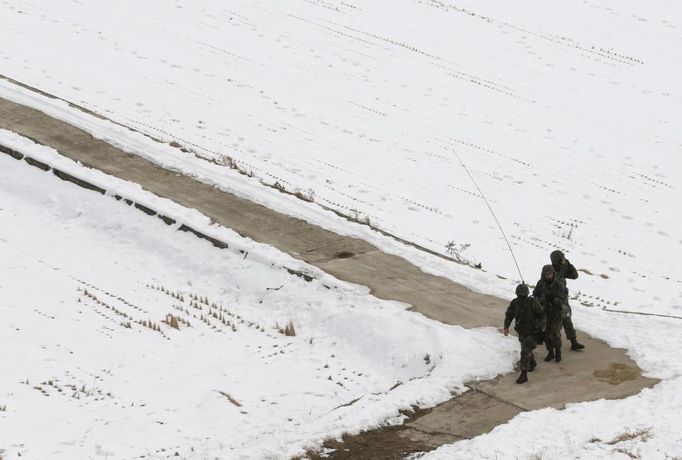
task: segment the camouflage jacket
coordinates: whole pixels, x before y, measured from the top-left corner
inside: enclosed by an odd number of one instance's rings
[[[563,318],[567,311],[567,296],[568,292],[566,287],[566,283],[564,278],[555,274],[552,281],[548,282],[545,275],[548,270],[554,272],[552,265],[548,265],[543,268],[541,277],[533,291],[533,297],[537,299],[543,306],[548,320]]]
[[[518,297],[512,300],[506,311],[504,325],[504,329],[509,329],[511,324],[515,319],[515,329],[519,336],[533,335],[538,331],[543,329],[545,324],[545,313],[543,308],[535,298],[529,297]]]
[[[564,259],[563,263],[557,264],[551,264],[557,277],[562,279],[565,286],[565,280],[569,279],[573,280],[578,278],[578,273],[575,268],[568,260]],[[565,293],[563,299],[566,302],[568,302],[568,291],[567,287],[564,288]]]

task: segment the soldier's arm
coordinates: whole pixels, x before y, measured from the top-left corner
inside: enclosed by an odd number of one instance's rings
[[[578,272],[574,266],[567,260],[565,260],[565,278],[574,280],[578,278]]]
[[[567,292],[566,283],[564,279],[557,277],[554,281],[550,286],[550,294],[555,297],[562,298]]]
[[[533,299],[533,309],[535,320],[536,330],[540,330],[544,329],[546,322],[546,318],[544,309],[540,303],[535,299]]]
[[[516,307],[515,303],[515,299],[513,300],[512,300],[507,309],[505,314],[504,327],[505,330],[508,330],[513,320],[514,320]]]

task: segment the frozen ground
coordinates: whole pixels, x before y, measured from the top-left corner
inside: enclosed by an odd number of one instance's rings
[[[546,457],[674,458],[682,453],[680,321],[606,313],[580,305],[682,316],[682,221],[679,213],[682,100],[682,9],[669,1],[637,2],[633,0],[520,2],[403,0],[355,2],[303,0],[167,2],[25,1],[0,0],[0,72],[169,142],[175,140],[208,159],[229,155],[265,182],[279,182],[290,190],[313,191],[317,202],[363,218],[403,238],[442,252],[448,242],[472,245],[461,256],[482,264],[487,273],[448,268],[426,257],[409,256],[430,271],[441,271],[482,291],[511,294],[512,282],[498,281],[493,275],[517,278],[495,225],[456,157],[463,159],[490,199],[515,247],[526,279],[534,282],[551,249],[562,248],[583,273],[571,285],[576,325],[613,345],[626,347],[648,375],[667,380],[654,389],[623,401],[579,404],[561,413],[550,410],[528,413],[482,437],[442,449],[433,458],[524,458],[545,453]],[[2,81],[0,96],[35,106],[159,162],[342,232],[373,236],[307,204],[266,189],[240,175],[169,147],[165,148]],[[178,275],[165,263],[160,276],[148,270],[131,271],[141,304],[155,306],[149,282],[187,290],[185,273]],[[55,289],[55,298],[78,303],[78,282]],[[152,424],[156,430],[171,430],[147,451],[169,445],[176,434],[166,425]],[[38,220],[27,223],[20,236],[41,230]],[[203,433],[193,433],[180,431],[197,446]],[[13,293],[35,290],[4,283]],[[196,330],[182,331],[174,335],[185,341]],[[268,293],[286,304],[286,292]],[[283,310],[277,320],[287,320],[295,312]],[[312,319],[300,334],[317,329]],[[153,309],[160,321],[168,308]],[[351,426],[363,414],[348,414]],[[212,299],[220,294],[201,286]],[[408,371],[390,368],[389,376]],[[159,223],[159,241],[167,243]]]
[[[465,441],[446,446],[423,456],[421,460],[518,459],[551,460],[557,459],[674,460],[682,458],[682,362],[680,355],[682,344],[682,320],[621,315],[591,310],[581,313],[580,324],[592,334],[605,339],[612,345],[626,348],[648,375],[665,379],[662,383],[635,396],[622,400],[610,401],[604,400],[570,405],[564,410],[547,409],[523,413],[506,424],[498,426],[490,433]]]
[[[680,315],[682,311],[682,250],[680,214],[674,211],[682,176],[679,120],[682,116],[682,12],[679,5],[661,0],[644,3],[632,0],[521,2],[405,0],[364,2],[283,0],[273,1],[131,1],[3,0],[0,59],[2,73],[167,141],[176,140],[208,159],[228,155],[261,180],[313,194],[317,202],[363,218],[401,237],[441,252],[451,240],[455,246],[472,245],[460,255],[494,274],[518,278],[495,225],[455,155],[464,160],[492,202],[517,251],[525,277],[533,282],[551,250],[562,247],[577,266],[588,271],[573,287],[577,304]],[[205,177],[204,161],[179,152],[158,154],[156,159]],[[263,194],[226,169],[221,175],[208,177],[263,200]],[[0,94],[12,98],[17,89],[3,84]],[[55,102],[33,101],[44,109]]]
[[[215,235],[230,243],[230,250],[221,250],[114,200],[80,188],[4,155],[0,155],[0,302],[3,318],[0,328],[0,454],[9,459],[144,458],[218,458],[287,458],[329,437],[372,427],[389,420],[400,421],[399,410],[414,404],[432,404],[449,398],[450,391],[461,391],[465,380],[490,377],[511,369],[516,347],[492,329],[467,330],[434,322],[404,309],[404,305],[376,300],[362,288],[341,283],[326,275],[309,284],[282,268],[298,263],[273,249],[238,237],[230,230],[208,225],[207,218],[141,191],[137,186],[88,170],[6,131],[0,131],[0,140],[68,172],[155,207],[171,217]],[[288,337],[276,330],[292,321],[297,335]]]

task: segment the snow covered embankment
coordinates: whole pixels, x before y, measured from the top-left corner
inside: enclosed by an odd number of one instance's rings
[[[446,399],[468,379],[487,378],[510,369],[516,347],[491,329],[469,330],[439,324],[404,310],[404,306],[371,298],[362,287],[347,285],[322,274],[309,284],[280,267],[296,262],[276,250],[238,237],[229,229],[210,227],[207,219],[167,201],[148,196],[145,203],[180,222],[187,222],[231,244],[223,251],[116,201],[80,188],[0,154],[0,303],[3,314],[0,336],[2,378],[0,382],[0,444],[6,458],[40,459],[164,457],[176,454],[189,458],[286,458],[331,436],[375,426],[387,419],[400,420],[399,411],[413,404],[431,405]],[[143,200],[145,193],[138,187],[84,168],[9,132],[0,131],[2,143],[115,193]],[[297,335],[288,337],[277,330],[292,322]],[[246,249],[247,257],[234,248]]]
[[[643,2],[634,0],[481,2],[476,0],[367,2],[286,0],[176,1],[171,8],[162,0],[108,2],[56,0],[0,3],[0,15],[7,26],[0,29],[2,74],[65,99],[166,142],[176,142],[213,161],[228,156],[266,182],[305,192],[313,190],[317,202],[347,214],[368,217],[374,224],[405,239],[443,253],[450,240],[456,249],[471,244],[460,256],[482,264],[487,272],[518,280],[516,270],[492,217],[457,159],[462,158],[491,201],[516,251],[523,274],[533,283],[552,249],[563,249],[583,273],[572,289],[577,305],[678,315],[682,312],[682,266],[681,213],[674,211],[679,200],[682,103],[682,11],[679,3],[662,0]],[[149,148],[119,126],[105,127],[58,103],[2,81],[0,95],[65,118],[103,138],[130,144],[127,149],[264,202],[279,210],[343,228],[333,217],[263,190],[256,181],[239,180],[191,154]],[[504,296],[513,291],[513,281],[503,287],[495,277],[460,270],[454,279],[475,289]]]

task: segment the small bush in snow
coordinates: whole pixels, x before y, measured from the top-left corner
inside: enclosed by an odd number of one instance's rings
[[[480,269],[482,268],[482,263],[476,263],[469,259],[464,256],[463,253],[472,246],[468,243],[456,243],[451,240],[445,245],[446,254],[454,260],[459,263],[470,266],[470,267]]]
[[[446,254],[451,257],[458,262],[463,263],[469,262],[463,257],[462,253],[468,249],[471,245],[468,243],[464,243],[458,244],[451,240],[446,245]]]

